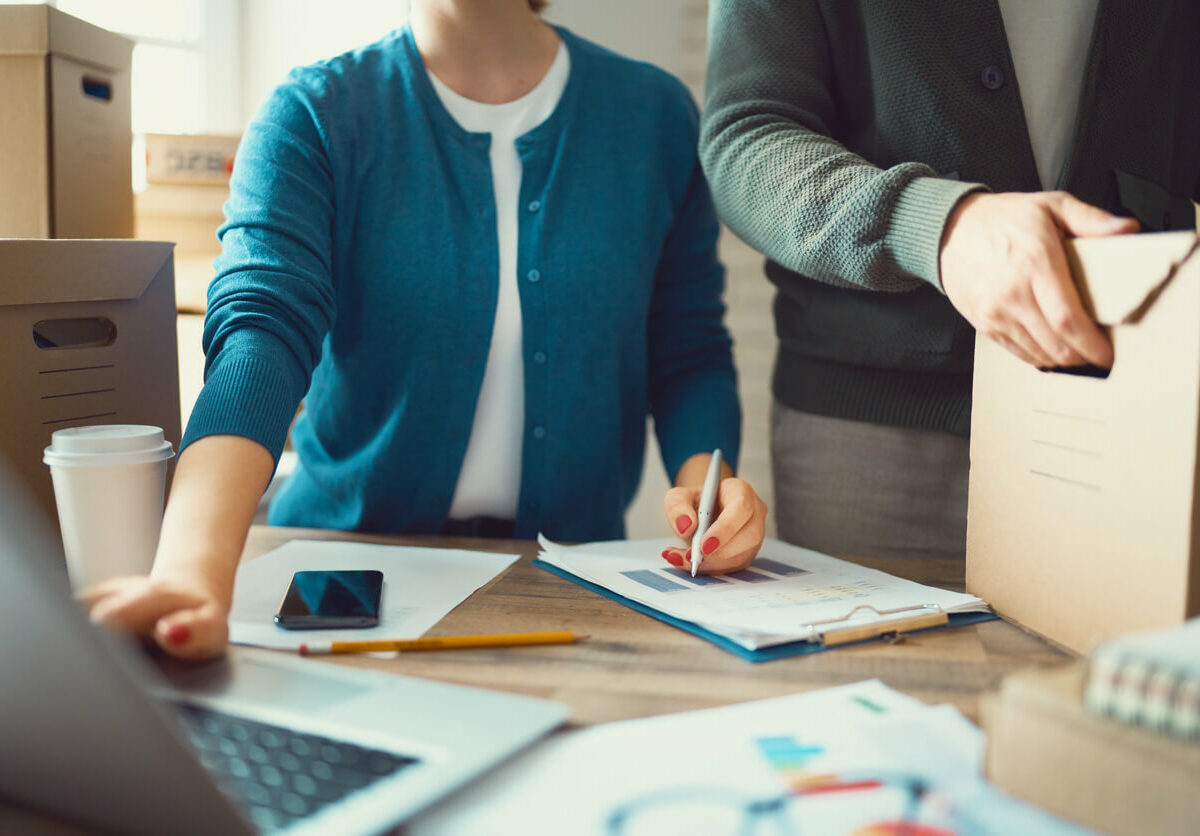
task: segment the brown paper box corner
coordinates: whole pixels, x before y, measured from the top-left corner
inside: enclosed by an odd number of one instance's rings
[[[983,716],[987,737],[987,777],[1001,789],[1070,820],[1105,833],[1123,836],[1195,834],[1200,817],[1200,746],[1092,714],[1083,707],[1082,696],[1085,664],[1076,663],[1055,669],[1026,671],[1006,678],[1000,692],[985,703]]]
[[[49,470],[41,458],[53,431],[66,427],[115,423],[147,424],[161,427],[176,451],[181,438],[172,244],[130,240],[70,240],[0,239],[0,377],[6,401],[0,412],[0,451],[32,494],[53,514],[54,502]]]
[[[130,90],[132,41],[46,5],[0,5],[0,237],[43,238],[127,238],[133,236],[132,149]]]
[[[1035,370],[982,338],[976,345],[966,566],[967,587],[1003,615],[1073,651],[1087,653],[1102,640],[1130,631],[1175,625],[1200,612],[1200,557],[1197,550],[1197,439],[1200,428],[1200,252],[1192,231],[1067,241],[1068,256],[1085,304],[1111,334],[1116,362],[1106,378]]]

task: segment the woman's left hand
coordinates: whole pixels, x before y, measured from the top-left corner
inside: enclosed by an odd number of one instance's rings
[[[722,574],[743,569],[750,565],[760,549],[764,537],[767,508],[747,481],[729,475],[720,481],[714,509],[714,518],[706,532],[701,545],[702,559],[698,571],[708,574]],[[698,487],[674,487],[667,492],[664,502],[667,517],[676,533],[687,541],[693,536],[697,523],[697,508],[702,490]],[[693,557],[689,546],[667,548],[661,556],[674,566],[690,571]]]

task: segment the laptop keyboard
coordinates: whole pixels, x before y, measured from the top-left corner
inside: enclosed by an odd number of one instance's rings
[[[419,761],[416,759],[244,718],[188,703],[176,703],[175,711],[202,763],[214,777],[219,787],[246,811],[252,823],[262,831],[278,830]]]

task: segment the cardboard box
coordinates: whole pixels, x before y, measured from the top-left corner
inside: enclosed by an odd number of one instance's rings
[[[1173,232],[1067,242],[1068,256],[1084,302],[1098,321],[1110,327],[1116,362],[1107,378],[1035,370],[987,339],[976,346],[966,569],[967,588],[1003,615],[1078,653],[1087,653],[1099,641],[1132,631],[1177,625],[1200,610],[1200,508],[1197,504],[1197,437],[1200,430],[1200,250],[1193,232]]]
[[[0,412],[0,451],[10,459],[17,475],[52,514],[54,507],[51,479],[41,457],[54,429],[109,423],[148,424],[163,427],[166,438],[178,449],[181,433],[172,247],[169,243],[140,241],[0,240],[0,385],[6,400]]]
[[[133,42],[44,5],[0,6],[0,164],[0,237],[83,238],[133,237],[133,205],[131,177],[130,66]]]
[[[984,723],[987,736],[987,776],[1002,789],[1068,819],[1108,834],[1196,834],[1200,819],[1200,747],[1087,712],[1081,702],[1085,666],[1081,663],[1049,671],[1029,671],[1006,678],[999,694],[984,704]]]
[[[170,241],[175,243],[176,298],[180,312],[203,313],[206,309],[206,290],[214,275],[213,260],[221,252],[216,230],[224,223],[223,205],[230,195],[228,185],[180,185],[152,184],[135,196],[135,223],[136,237],[148,240]]]
[[[240,137],[235,135],[145,134],[146,156],[146,179],[148,183],[227,185],[231,174]]]

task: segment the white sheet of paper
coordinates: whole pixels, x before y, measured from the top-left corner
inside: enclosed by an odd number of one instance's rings
[[[984,735],[950,706],[928,707],[873,680],[829,689],[713,709],[603,725],[555,736],[405,825],[410,836],[489,833],[609,835],[613,811],[636,808],[622,833],[689,834],[798,832],[837,836],[868,832],[908,832],[893,828],[868,829],[894,817],[900,792],[852,784],[899,774],[918,775],[989,825],[973,833],[1083,833],[997,792],[981,780]],[[785,815],[792,828],[778,828],[768,819],[756,829],[735,827],[739,814],[749,800],[786,796],[791,786],[822,782],[845,788],[789,802]],[[928,820],[939,821],[937,792],[924,809]],[[729,831],[717,828],[731,806],[735,824]],[[629,805],[637,798],[651,803]]]
[[[334,541],[294,540],[260,557],[243,563],[237,571],[233,604],[230,616],[230,642],[279,649],[298,649],[301,643],[319,641],[346,641],[379,638],[410,638],[422,635],[465,599],[512,564],[519,555],[448,549],[404,547]],[[373,628],[291,631],[280,628],[272,621],[294,571],[331,569],[346,570],[375,569],[384,573],[379,626]]]
[[[810,627],[814,622],[842,618],[864,604],[880,611],[926,606],[939,607],[947,612],[986,611],[987,605],[977,597],[925,585],[772,539],[765,540],[759,555],[746,571],[720,576],[692,576],[686,571],[669,567],[661,558],[662,549],[677,542],[669,540],[610,541],[564,546],[540,537],[541,560],[639,603],[721,634],[751,649],[798,640],[816,640],[820,629]],[[880,616],[871,610],[861,610],[854,617],[836,623],[837,628],[878,621]],[[885,618],[904,618],[917,613],[903,612]]]

